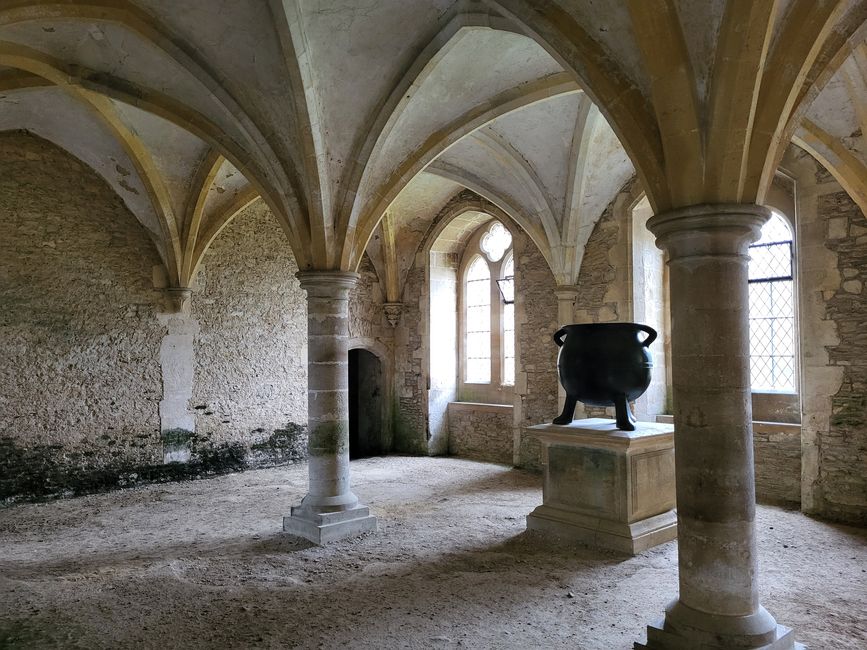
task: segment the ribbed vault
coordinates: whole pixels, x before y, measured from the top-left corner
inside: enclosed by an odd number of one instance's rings
[[[367,247],[397,293],[419,233],[454,192],[468,187],[513,216],[534,238],[561,284],[574,282],[592,226],[624,181],[636,172],[656,212],[702,202],[762,202],[787,144],[793,140],[826,165],[861,206],[867,205],[867,157],[862,130],[867,119],[866,1],[794,0],[784,3],[720,0],[704,3],[664,0],[611,2],[602,13],[594,3],[575,0],[380,1],[335,8],[317,0],[223,3],[217,12],[208,0],[91,0],[87,1],[11,0],[0,4],[0,129],[26,128],[64,147],[99,172],[119,194],[155,240],[175,286],[189,286],[209,243],[240,209],[261,197],[277,215],[301,268],[354,269]],[[391,252],[377,261],[383,240]]]

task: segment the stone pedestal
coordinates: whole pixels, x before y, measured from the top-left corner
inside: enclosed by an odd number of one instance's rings
[[[675,511],[675,493],[673,425],[639,422],[632,432],[618,430],[613,419],[592,418],[574,421],[568,425],[541,424],[527,430],[542,442],[547,461],[544,472],[543,503],[527,516],[527,528],[592,545],[634,555],[656,545],[675,539],[677,535],[677,519]]]
[[[348,297],[358,278],[358,274],[338,271],[304,271],[297,274],[303,289],[307,291],[308,321],[308,492],[299,506],[292,507],[290,515],[283,519],[283,530],[320,544],[376,530],[376,521],[366,506],[360,504],[350,487],[349,446],[348,365],[349,330],[348,317]]]

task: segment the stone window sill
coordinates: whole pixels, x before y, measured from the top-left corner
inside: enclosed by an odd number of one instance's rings
[[[498,404],[475,402],[450,402],[448,406],[450,411],[463,412],[484,412],[505,414],[513,412],[513,405],[505,404]]]

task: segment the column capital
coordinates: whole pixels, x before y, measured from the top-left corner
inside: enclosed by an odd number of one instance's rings
[[[647,223],[647,227],[656,237],[656,246],[667,251],[674,258],[702,255],[745,255],[747,246],[759,238],[762,225],[769,219],[771,213],[768,208],[754,204],[726,203],[692,205],[652,216]]]
[[[383,307],[387,320],[392,327],[395,327],[399,321],[403,308],[403,302],[383,302]]]
[[[178,314],[188,314],[192,295],[192,289],[188,287],[168,287],[165,290],[169,302],[170,312]]]
[[[569,300],[574,301],[577,297],[579,289],[576,285],[559,285],[555,287],[554,292],[559,302]]]
[[[303,290],[307,291],[309,297],[346,298],[349,291],[355,287],[360,277],[359,273],[344,271],[303,270],[295,274]]]

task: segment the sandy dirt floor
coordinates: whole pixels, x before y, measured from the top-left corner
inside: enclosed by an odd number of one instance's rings
[[[676,591],[676,542],[669,543],[631,558],[560,543],[525,533],[525,515],[541,502],[540,477],[501,466],[456,459],[395,457],[353,461],[355,491],[379,518],[380,532],[319,548],[281,533],[281,516],[305,494],[306,466],[248,472],[200,481],[159,485],[49,503],[17,505],[0,510],[0,648],[533,648],[626,649],[645,636],[645,623],[658,617]],[[762,603],[812,649],[867,649],[867,530],[832,525],[776,508],[758,508]]]

